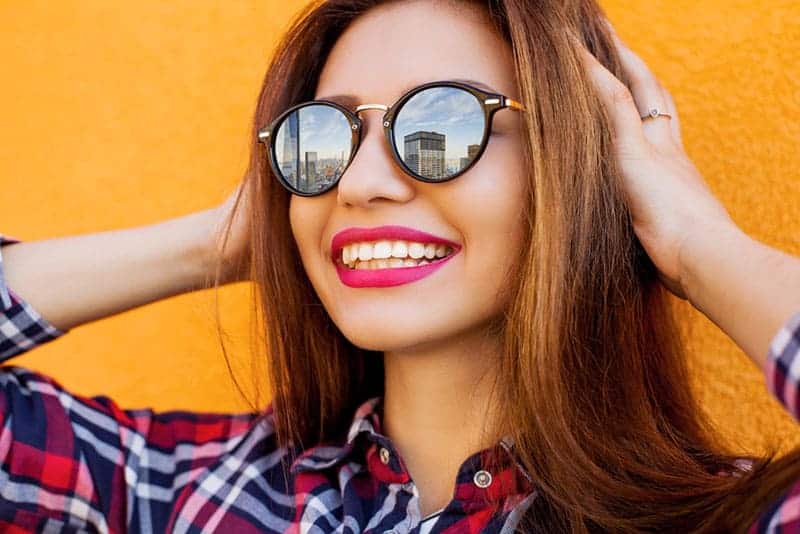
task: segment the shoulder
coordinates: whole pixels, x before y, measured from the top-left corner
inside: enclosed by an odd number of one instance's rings
[[[770,342],[764,370],[766,385],[769,391],[789,412],[796,420],[800,418],[800,310],[787,319]]]
[[[6,484],[0,507],[0,531],[4,521],[21,522],[19,510],[37,507],[25,524],[38,525],[37,521],[60,521],[100,530],[163,531],[164,523],[177,507],[187,503],[179,498],[193,488],[208,496],[221,491],[218,482],[232,488],[241,488],[258,479],[255,472],[280,482],[281,473],[270,458],[282,459],[287,453],[277,443],[272,408],[268,407],[263,413],[216,413],[173,410],[159,412],[152,409],[122,409],[110,398],[103,396],[83,396],[65,389],[56,379],[20,366],[1,366],[0,371],[0,415],[3,425],[0,453]],[[83,496],[87,504],[84,508],[64,510],[63,500],[75,495]],[[59,499],[41,502],[40,492],[12,491],[23,486],[45,489]],[[136,514],[119,514],[119,506]],[[258,494],[254,488],[247,487],[249,494]]]
[[[236,437],[227,444],[229,450],[222,454],[218,454],[215,461],[205,466],[191,482],[185,486],[175,500],[178,504],[173,510],[164,530],[170,531],[179,525],[209,525],[209,514],[215,514],[214,524],[216,531],[234,531],[243,527],[254,528],[263,533],[280,533],[290,529],[295,515],[294,481],[290,473],[290,467],[297,454],[295,450],[279,445],[276,432],[273,408],[270,404],[266,410],[251,421],[246,431]]]

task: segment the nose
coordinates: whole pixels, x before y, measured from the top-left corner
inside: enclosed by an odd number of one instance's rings
[[[414,188],[413,179],[402,170],[395,160],[384,133],[384,117],[386,106],[378,104],[364,104],[355,109],[362,119],[361,143],[348,167],[337,184],[337,203],[343,206],[368,208],[376,205],[376,200],[381,199],[399,202],[406,202],[414,197]],[[365,119],[360,113],[368,110],[382,111],[384,113],[372,113]]]

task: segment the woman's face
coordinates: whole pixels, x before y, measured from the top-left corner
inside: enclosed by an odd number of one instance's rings
[[[365,349],[384,351],[410,350],[459,338],[484,326],[508,305],[497,297],[507,281],[505,274],[521,251],[523,188],[520,111],[503,108],[495,113],[488,145],[479,161],[459,177],[444,183],[423,183],[406,174],[393,158],[383,132],[381,110],[362,110],[362,145],[336,187],[317,197],[291,196],[290,222],[308,277],[333,321],[352,343]],[[368,103],[391,105],[409,88],[434,80],[476,80],[486,89],[516,99],[511,49],[474,8],[427,0],[415,0],[379,5],[354,21],[336,43],[322,71],[315,98],[353,94],[356,105]],[[433,273],[412,282],[385,287],[353,287],[342,282],[332,255],[332,238],[346,228],[374,228],[386,225],[398,225],[433,235],[457,244],[456,252]]]

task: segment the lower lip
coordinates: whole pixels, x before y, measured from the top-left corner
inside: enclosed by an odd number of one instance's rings
[[[449,256],[425,265],[378,269],[351,269],[338,262],[335,264],[338,276],[344,285],[355,288],[376,287],[388,287],[406,284],[416,281],[432,274],[455,256],[458,252],[453,252]]]

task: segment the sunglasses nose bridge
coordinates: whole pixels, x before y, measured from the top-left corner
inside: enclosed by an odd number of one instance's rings
[[[355,110],[356,115],[359,115],[361,111],[370,110],[380,110],[386,112],[388,111],[389,107],[385,105],[381,104],[363,104],[356,107]],[[383,126],[387,128],[388,124],[385,120]]]

